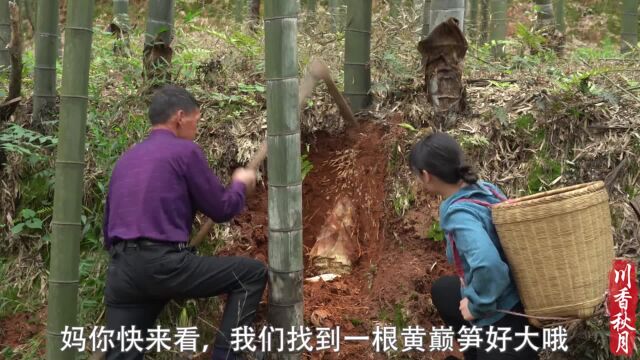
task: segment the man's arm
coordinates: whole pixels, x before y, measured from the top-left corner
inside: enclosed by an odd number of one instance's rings
[[[491,313],[496,310],[496,301],[509,284],[510,279],[508,265],[501,258],[494,244],[485,230],[482,224],[470,210],[464,209],[451,209],[453,210],[448,216],[448,220],[452,225],[456,245],[459,251],[465,258],[470,266],[471,280],[463,290],[463,296],[469,299],[469,310],[476,319]]]
[[[190,196],[196,207],[199,210],[216,222],[220,223],[228,221],[243,210],[245,202],[245,193],[246,185],[240,181],[232,181],[229,187],[225,189],[218,178],[209,167],[203,153],[198,147],[194,147],[189,154],[186,166],[186,179]]]

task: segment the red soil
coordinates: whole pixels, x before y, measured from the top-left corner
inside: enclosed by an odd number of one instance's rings
[[[45,335],[44,334],[46,319],[46,308],[37,313],[18,313],[0,320],[0,351],[8,347],[14,349],[27,343],[30,339],[39,334]],[[44,346],[40,354],[44,356]],[[3,357],[0,354],[0,359]]]
[[[307,326],[341,327],[341,335],[367,335],[371,337],[376,325],[397,326],[395,308],[401,308],[407,321],[404,326],[419,325],[428,331],[441,323],[431,302],[429,293],[432,282],[439,276],[454,273],[444,257],[444,245],[424,237],[438,208],[432,198],[418,197],[416,206],[402,217],[396,215],[387,200],[387,166],[390,141],[398,135],[386,127],[368,122],[349,130],[341,136],[320,135],[312,142],[309,157],[314,167],[303,181],[303,204],[305,260],[305,277],[317,275],[309,265],[308,254],[323,226],[328,213],[336,203],[338,196],[350,196],[356,207],[357,239],[362,254],[354,266],[352,273],[332,282],[304,283],[304,319]],[[267,217],[267,190],[261,187],[248,203],[248,210],[233,223],[241,232],[241,240],[222,253],[252,256],[266,261],[268,228]],[[370,342],[343,341],[339,353],[328,352],[307,354],[314,359],[366,359],[387,358],[383,353],[376,353]],[[407,352],[411,358],[430,359],[442,359],[451,353]],[[330,162],[349,153],[353,154],[353,161]],[[428,350],[428,336],[423,345]],[[348,167],[338,168],[341,163]]]

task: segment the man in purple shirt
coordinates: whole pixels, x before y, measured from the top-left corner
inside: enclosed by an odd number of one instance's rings
[[[227,302],[213,352],[213,359],[235,359],[236,355],[230,349],[231,329],[245,325],[251,325],[267,281],[266,265],[256,260],[239,257],[197,256],[187,245],[196,210],[200,211],[216,222],[227,222],[244,209],[245,192],[255,186],[256,172],[242,167],[234,172],[231,184],[225,188],[211,170],[200,147],[194,141],[200,113],[197,103],[191,94],[179,87],[169,85],[160,89],[154,94],[149,110],[152,129],[147,139],[129,149],[118,161],[113,169],[105,208],[104,227],[105,248],[109,250],[111,258],[107,274],[105,294],[107,328],[117,334],[123,325],[127,331],[133,326],[142,332],[142,338],[147,339],[147,329],[154,328],[155,319],[170,299],[204,298],[228,293]],[[146,343],[132,344],[125,340],[123,352],[119,341],[114,341],[115,347],[108,351],[105,359],[142,359]]]

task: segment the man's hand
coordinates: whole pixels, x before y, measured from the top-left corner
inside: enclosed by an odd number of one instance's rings
[[[234,171],[232,178],[233,181],[238,181],[244,183],[246,188],[246,192],[250,192],[255,188],[256,180],[256,171],[245,168],[239,168]]]
[[[460,304],[459,308],[464,319],[468,321],[474,320],[474,318],[470,311],[468,307],[469,302],[468,298],[464,297],[460,302]]]

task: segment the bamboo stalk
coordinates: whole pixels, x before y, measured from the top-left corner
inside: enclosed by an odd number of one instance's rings
[[[535,0],[535,8],[537,16],[537,28],[542,29],[552,27],[554,26],[555,20],[553,9],[553,5],[552,0]]]
[[[621,52],[628,52],[637,47],[638,45],[638,0],[623,0],[622,5],[622,16],[621,39],[622,42],[621,47]]]
[[[480,21],[479,36],[480,43],[482,44],[486,43],[488,39],[489,19],[489,0],[480,0],[480,13],[481,17]]]
[[[400,0],[388,0],[389,2],[390,9],[389,14],[392,17],[396,17],[399,15],[399,11],[398,9]]]
[[[504,44],[498,43],[506,39],[507,25],[506,15],[507,5],[507,0],[490,0],[490,9],[491,13],[490,24],[489,39],[492,44],[492,53],[495,58],[502,58],[504,55]]]
[[[466,32],[473,34],[476,39],[479,32],[478,22],[479,6],[479,0],[470,0],[469,5],[469,15],[467,21],[467,29],[471,31]]]
[[[347,25],[345,37],[345,55],[344,78],[344,93],[349,102],[353,112],[357,112],[364,109],[370,105],[371,99],[369,92],[371,87],[371,78],[370,59],[372,0],[347,0]]]
[[[60,117],[55,179],[54,205],[52,225],[51,260],[50,266],[47,329],[47,360],[75,359],[78,350],[72,348],[61,352],[62,344],[61,331],[67,326],[77,326],[77,317],[80,243],[82,238],[81,217],[82,210],[85,138],[88,98],[88,88],[92,38],[92,23],[94,11],[94,0],[68,0],[67,19],[65,34]]]
[[[59,40],[58,29],[59,0],[39,0],[38,5],[39,10],[36,17],[35,61],[34,72],[34,87],[33,100],[32,123],[37,124],[51,119],[48,115],[53,109],[56,99],[56,65],[58,53],[58,44]]]
[[[437,26],[451,17],[457,18],[459,27],[464,33],[465,4],[465,0],[432,0],[431,5],[430,32]]]
[[[316,12],[317,8],[317,1],[315,0],[308,0],[307,4],[308,8],[308,12],[311,14],[313,14]]]
[[[111,26],[111,30],[116,39],[116,43],[114,45],[114,52],[117,54],[128,55],[130,46],[129,39],[130,24],[129,13],[129,0],[113,0],[113,20]]]
[[[301,162],[298,79],[297,74],[297,54],[296,45],[298,4],[297,0],[266,0],[265,5],[265,74],[267,85],[267,115],[269,192],[268,196],[269,220],[269,323],[278,328],[289,329],[303,324],[303,310],[302,195]],[[278,359],[300,359],[301,351],[277,354]]]
[[[342,20],[343,20],[344,4],[344,0],[328,0],[330,14],[332,19],[331,28],[333,32],[342,31],[343,27]]]
[[[171,45],[174,34],[174,16],[175,0],[149,0],[146,24],[145,41],[143,57],[144,57],[144,69],[146,78],[155,78],[161,76],[167,76],[167,65],[171,63],[172,52]],[[153,70],[159,69],[158,73]]]
[[[9,43],[11,35],[10,21],[9,10],[9,0],[0,0],[0,72],[5,66],[8,73],[8,68],[10,64],[9,52],[7,48],[7,44]]]
[[[234,18],[237,23],[242,23],[243,19],[244,9],[244,0],[235,0],[234,7]]]
[[[429,35],[430,31],[430,27],[431,7],[431,0],[424,0],[423,9],[422,19],[423,23],[421,35],[422,35],[422,39],[424,39]]]
[[[565,0],[555,0],[553,4],[553,6],[555,14],[555,19],[556,27],[561,33],[565,33],[566,29],[565,16]]]

